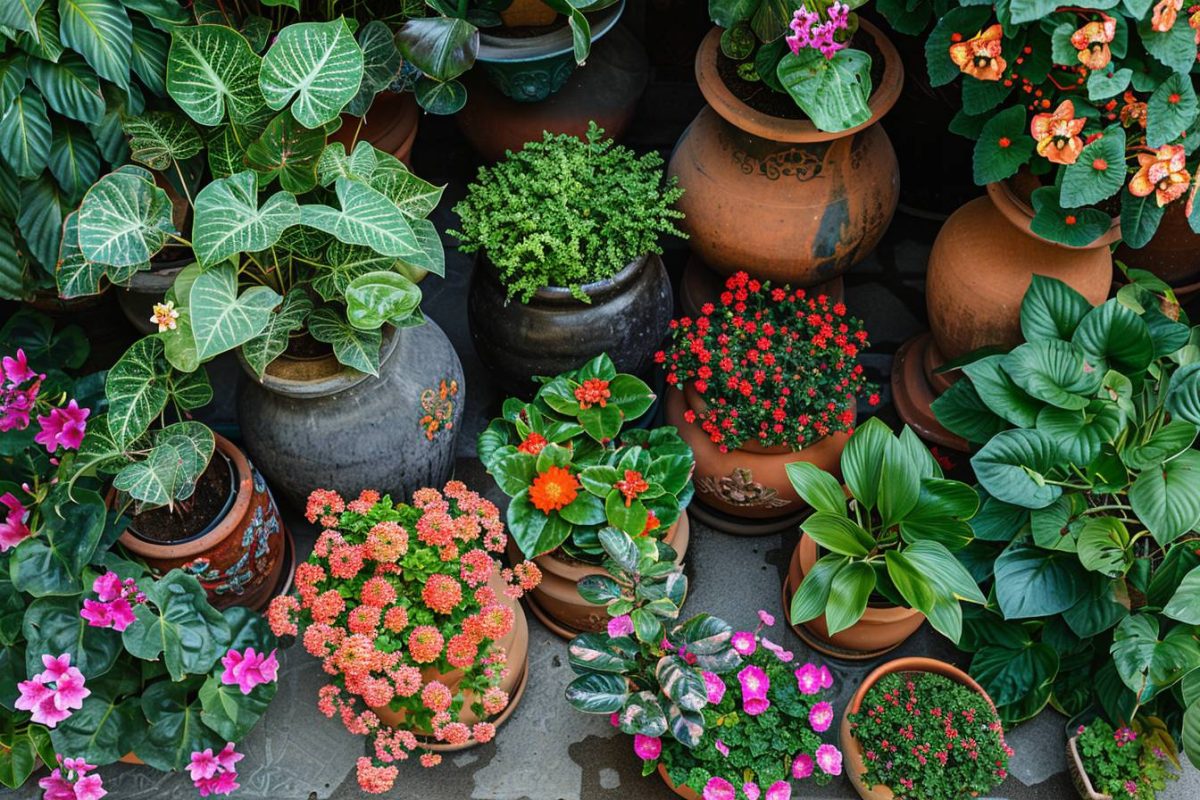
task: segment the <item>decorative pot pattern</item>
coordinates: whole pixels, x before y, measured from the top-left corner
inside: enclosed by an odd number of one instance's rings
[[[709,32],[696,56],[696,78],[708,103],[677,142],[668,170],[686,191],[678,204],[687,217],[680,224],[690,235],[689,247],[709,266],[726,275],[751,267],[755,277],[805,287],[831,280],[862,259],[878,244],[892,217],[899,198],[899,173],[895,154],[886,133],[878,123],[899,97],[904,72],[894,47],[876,27],[860,19],[860,30],[873,37],[885,61],[884,75],[871,97],[872,118],[862,125],[839,133],[820,132],[810,121],[775,118],[747,106],[728,89],[718,72],[720,28]]]
[[[907,657],[890,661],[878,667],[865,678],[853,696],[842,716],[840,727],[840,746],[843,754],[847,778],[863,800],[893,800],[894,794],[890,788],[880,785],[868,787],[863,784],[862,778],[865,768],[862,751],[850,729],[849,716],[858,712],[869,689],[886,675],[894,673],[919,672],[938,674],[963,685],[982,696],[994,707],[992,700],[979,684],[961,670],[945,662],[921,657]]]
[[[539,290],[529,302],[508,301],[496,270],[483,258],[477,260],[468,294],[467,309],[472,339],[479,357],[490,370],[498,386],[509,395],[531,397],[537,387],[532,381],[533,376],[552,376],[578,367],[602,352],[610,355],[618,371],[645,376],[652,366],[652,355],[667,333],[673,309],[673,298],[669,277],[659,256],[650,254],[632,262],[613,277],[581,287],[592,303],[581,303],[564,287],[547,287]]]
[[[341,366],[333,356],[303,361],[282,357],[271,364],[261,384],[254,379],[245,382],[238,398],[238,411],[246,447],[260,464],[273,486],[298,508],[303,508],[308,494],[315,488],[330,488],[351,496],[370,485],[400,501],[408,498],[417,487],[444,485],[453,471],[456,440],[465,401],[465,385],[462,366],[448,338],[431,319],[421,326],[385,331],[378,378]]]
[[[272,596],[283,570],[286,533],[281,515],[263,476],[234,444],[220,435],[215,435],[217,450],[230,460],[234,472],[236,489],[230,509],[209,528],[189,540],[172,543],[151,542],[128,530],[120,538],[121,545],[144,560],[157,575],[178,567],[195,576],[204,587],[212,604],[219,609],[239,604],[253,609],[262,609]]]
[[[328,138],[330,142],[341,142],[349,152],[357,141],[367,141],[379,150],[392,154],[401,161],[410,166],[412,150],[419,124],[420,110],[412,92],[396,92],[386,90],[377,94],[367,114],[361,118],[346,114],[342,115],[342,126]]]
[[[840,456],[850,435],[838,432],[799,451],[793,451],[788,448],[740,448],[722,452],[698,426],[687,422],[683,414],[689,406],[696,411],[701,401],[689,388],[687,393],[673,388],[668,391],[666,401],[666,422],[679,428],[680,435],[694,452],[696,463],[694,479],[696,495],[705,505],[733,516],[754,519],[771,519],[796,513],[806,507],[793,488],[786,474],[786,464],[805,460],[840,477]]]

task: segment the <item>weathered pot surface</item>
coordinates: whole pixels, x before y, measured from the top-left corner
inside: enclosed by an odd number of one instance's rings
[[[282,356],[269,366],[261,384],[253,375],[243,383],[238,399],[238,412],[245,444],[277,491],[300,509],[311,491],[319,487],[355,496],[363,487],[373,487],[401,502],[419,487],[444,485],[453,472],[455,445],[465,402],[465,386],[462,366],[448,338],[431,319],[421,326],[385,330],[378,378],[341,366],[332,355],[306,361]]]
[[[540,0],[512,0],[509,6],[500,12],[501,19],[504,25],[509,28],[526,27],[538,27],[552,24],[557,18],[557,12]]]
[[[756,277],[794,286],[810,286],[831,280],[862,259],[876,246],[891,220],[899,198],[899,173],[895,154],[883,128],[876,124],[898,99],[904,71],[895,49],[884,34],[863,19],[859,29],[873,38],[885,61],[884,75],[869,100],[873,116],[864,124],[836,133],[820,132],[808,119],[783,119],[755,110],[737,98],[720,77],[718,66],[720,28],[709,33],[696,56],[696,78],[708,103],[678,141],[667,172],[686,190],[678,205],[687,216],[680,224],[690,235],[689,246],[706,264],[725,275],[749,268]]]
[[[651,254],[635,260],[611,278],[580,287],[592,303],[579,302],[565,287],[544,287],[527,303],[506,300],[505,290],[496,271],[485,258],[477,259],[467,299],[467,310],[474,347],[501,389],[511,395],[531,397],[537,388],[533,376],[553,376],[581,366],[596,355],[607,352],[619,371],[645,376],[652,367],[652,355],[666,336],[673,309],[673,297],[669,277],[660,257]]]

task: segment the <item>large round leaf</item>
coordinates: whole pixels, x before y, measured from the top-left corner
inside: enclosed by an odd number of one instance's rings
[[[199,676],[180,682],[162,680],[152,683],[143,694],[142,704],[145,717],[150,724],[141,743],[134,748],[134,753],[150,766],[163,771],[182,770],[189,762],[192,753],[210,748],[221,749],[227,740],[203,723],[199,691],[204,679]]]
[[[1146,702],[1200,665],[1200,646],[1188,626],[1172,627],[1160,641],[1160,621],[1152,614],[1138,614],[1127,618],[1117,627],[1111,651],[1114,665],[1124,684],[1137,695],[1139,702]]]
[[[820,131],[841,131],[860,125],[870,119],[871,111],[868,102],[871,91],[871,56],[861,50],[848,49],[838,51],[832,59],[827,59],[814,49],[806,48],[795,54],[788,53],[779,62],[776,73],[778,80],[791,97],[809,117]]]
[[[226,651],[230,640],[229,625],[219,612],[209,604],[204,590],[195,577],[178,570],[174,570],[144,589],[150,602],[136,606],[137,621],[124,630],[122,636],[125,647],[132,655],[145,660],[157,660],[160,656],[174,681],[180,681],[189,675],[206,674]]]
[[[1006,549],[996,561],[994,570],[996,598],[1005,619],[1022,619],[1051,616],[1062,612],[1076,604],[1088,590],[1090,581],[1074,553],[1046,550],[1025,544],[1015,544]]]
[[[78,227],[80,248],[87,259],[114,267],[132,267],[144,264],[160,251],[175,230],[172,217],[172,205],[166,192],[149,179],[128,171],[118,171],[105,176],[87,192],[79,209]]]
[[[1058,464],[1056,446],[1049,436],[1036,430],[1017,429],[1000,432],[970,459],[978,480],[991,496],[1003,501],[1031,509],[1044,508],[1061,495],[1062,488],[1045,482],[1045,478]]]
[[[1045,644],[1031,641],[1018,648],[989,645],[980,649],[971,661],[970,673],[981,685],[997,705],[1007,705],[1015,703],[1049,685],[1057,673],[1059,664],[1058,656],[1052,648]]]
[[[1058,340],[1048,339],[1022,344],[1003,357],[1003,368],[1018,386],[1034,398],[1063,409],[1080,409],[1086,407],[1092,394],[1099,390],[1103,372],[1085,362],[1085,354],[1081,347]]]
[[[1038,414],[1036,424],[1037,430],[1049,436],[1055,443],[1069,462],[1077,466],[1086,466],[1098,457],[1104,444],[1111,444],[1116,440],[1122,429],[1122,415],[1115,405],[1106,401],[1093,400],[1083,409],[1064,409],[1048,405]]]
[[[1180,367],[1172,376],[1165,403],[1168,411],[1174,416],[1200,426],[1200,362],[1194,362]]]
[[[1200,520],[1200,451],[1187,450],[1161,466],[1143,471],[1129,488],[1129,500],[1135,514],[1146,526],[1159,544],[1164,547],[1183,534],[1194,529]]]
[[[80,615],[83,599],[77,596],[45,598],[33,601],[26,612],[21,630],[28,644],[26,652],[26,669],[29,676],[43,670],[41,654],[60,655],[66,653],[71,654],[71,664],[79,669],[88,680],[100,677],[111,669],[121,651],[121,636],[111,629],[91,627]]]
[[[237,684],[225,684],[215,675],[211,675],[200,688],[201,720],[224,740],[237,742],[244,738],[257,723],[267,709],[278,688],[278,682],[256,685],[249,694],[243,694]]]
[[[402,326],[419,306],[422,296],[420,288],[407,278],[394,272],[370,272],[355,279],[346,286],[347,319],[354,327],[366,330],[375,330],[386,324]]]
[[[1090,311],[1080,323],[1071,340],[1086,352],[1088,363],[1100,373],[1110,368],[1127,375],[1140,375],[1154,358],[1154,347],[1149,328],[1139,315],[1114,299]]]
[[[336,180],[336,192],[341,209],[323,205],[308,204],[301,206],[301,224],[327,233],[347,244],[360,245],[371,248],[380,254],[402,258],[419,255],[419,245],[411,224],[397,206],[379,191],[358,180],[342,177]]]
[[[145,719],[142,713],[140,698],[141,681],[138,673],[115,671],[98,680],[88,680],[87,687],[91,693],[83,702],[82,708],[75,711],[50,733],[57,752],[74,754],[92,764],[103,765],[112,763],[138,747],[145,730]]]
[[[276,110],[284,109],[295,98],[291,111],[296,120],[308,128],[316,128],[337,119],[342,110],[357,95],[363,76],[363,53],[343,17],[329,22],[309,22],[290,25],[281,30],[263,59],[259,77],[259,87],[269,107]]]

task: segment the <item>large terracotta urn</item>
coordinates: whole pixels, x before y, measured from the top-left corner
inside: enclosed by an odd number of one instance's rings
[[[1173,288],[1181,299],[1186,299],[1200,292],[1200,237],[1192,229],[1186,216],[1184,203],[1176,202],[1168,206],[1157,231],[1148,243],[1140,249],[1134,249],[1122,244],[1116,249],[1115,258],[1130,268],[1148,270]],[[1123,282],[1123,277],[1118,274],[1118,280]]]
[[[871,36],[884,61],[884,72],[869,101],[873,116],[862,125],[836,133],[821,132],[808,119],[784,119],[756,110],[737,97],[722,79],[718,64],[721,29],[711,30],[696,56],[696,78],[708,104],[685,131],[676,146],[668,170],[686,191],[677,206],[687,215],[680,225],[689,233],[691,250],[707,265],[725,275],[748,269],[755,277],[806,288],[833,279],[867,256],[888,228],[899,198],[899,172],[894,150],[879,121],[899,98],[904,72],[896,50],[880,30],[860,18],[860,35]]]

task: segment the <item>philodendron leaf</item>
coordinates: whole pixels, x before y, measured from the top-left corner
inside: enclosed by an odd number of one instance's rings
[[[418,308],[422,297],[420,288],[410,280],[394,272],[372,272],[352,280],[346,288],[347,318],[351,325],[362,330],[376,330],[386,323],[403,327]]]
[[[174,233],[171,202],[165,191],[154,184],[152,180],[130,171],[117,171],[103,177],[86,193],[79,211],[78,226],[80,250],[87,259],[112,267],[131,267],[144,264],[164,246],[169,235]]]
[[[787,92],[820,130],[830,132],[844,130],[863,124],[872,117],[868,102],[871,92],[871,57],[866,52],[850,49],[838,51],[832,59],[827,59],[814,49],[802,49],[799,54],[786,54],[778,64],[777,75]]]
[[[11,580],[16,589],[36,597],[55,595],[75,595],[84,589],[80,576],[99,545],[105,526],[105,506],[99,495],[90,491],[80,491],[76,493],[77,502],[64,503],[57,508],[45,508],[44,525],[37,535],[25,539],[14,550],[11,557]]]
[[[1160,546],[1165,547],[1184,533],[1193,530],[1200,520],[1200,452],[1189,449],[1162,465],[1142,472],[1129,488],[1129,501],[1137,518],[1143,522]]]
[[[1163,610],[1164,615],[1173,619],[1189,625],[1200,625],[1200,567],[1196,567],[1186,574],[1168,603]]]
[[[399,73],[402,61],[391,28],[382,20],[371,20],[357,32],[357,40],[363,52],[363,76],[357,92],[346,108],[347,113],[361,117],[367,113],[377,93],[386,89]]]
[[[169,366],[165,360],[161,341],[153,336],[137,340],[108,372],[105,389],[109,404],[108,423],[109,432],[119,447],[127,447],[147,430],[150,424],[164,409],[168,396],[168,378]]]
[[[239,294],[237,270],[230,262],[223,262],[201,273],[195,280],[189,293],[188,306],[191,315],[193,332],[199,357],[203,360],[232,349],[258,336],[266,327],[273,309],[283,300],[274,290],[264,286],[254,286]]]
[[[344,243],[361,245],[372,248],[381,254],[403,258],[419,255],[418,242],[411,226],[405,216],[385,195],[363,182],[341,176],[336,182],[336,190],[341,210],[322,205],[304,205],[300,207],[300,224],[326,232]]]
[[[205,147],[200,134],[187,118],[174,112],[152,111],[139,116],[126,118],[121,125],[130,138],[131,155],[134,160],[154,170],[164,171],[170,168],[172,163],[184,161],[198,154]]]
[[[297,23],[284,28],[263,58],[259,79],[259,87],[269,107],[275,110],[282,110],[295,98],[290,110],[297,121],[309,128],[316,128],[334,120],[358,92],[363,76],[363,54],[343,17],[329,22]]]
[[[64,221],[63,236],[55,277],[60,297],[67,299],[99,294],[101,289],[101,282],[105,275],[104,265],[89,261],[83,254],[79,246],[78,211],[72,211]]]
[[[1048,338],[1070,341],[1079,323],[1093,307],[1081,294],[1061,280],[1035,274],[1021,304],[1020,317],[1022,334],[1027,341]]]
[[[267,325],[260,334],[243,345],[242,353],[246,361],[261,381],[267,366],[286,350],[291,332],[301,329],[313,307],[312,301],[301,287],[294,287],[285,297],[279,309],[271,315]]]
[[[261,136],[246,149],[246,162],[260,175],[260,185],[264,187],[277,177],[283,190],[297,194],[309,191],[315,187],[317,182],[317,162],[326,146],[326,137],[323,129],[309,129],[298,123],[291,114],[284,112],[274,118],[267,126]]]
[[[1075,605],[1086,593],[1090,585],[1087,574],[1080,565],[1076,554],[1064,551],[1050,551],[1026,544],[1015,544],[1008,547],[996,561],[994,566],[996,599],[1005,618],[1010,620],[1043,617],[1063,612]]]
[[[407,21],[397,32],[396,43],[404,59],[410,62],[433,81],[440,83],[449,82],[461,75],[474,65],[479,45],[479,31],[475,26],[464,20],[448,16],[431,16]]]
[[[330,308],[320,308],[311,313],[308,324],[309,333],[317,340],[333,346],[335,355],[340,363],[371,375],[378,375],[382,335],[379,330],[367,331],[353,327]]]
[[[234,29],[224,25],[181,26],[173,30],[167,66],[166,91],[185,113],[200,125],[217,126],[224,120],[227,105],[230,118],[236,122],[249,122],[261,106],[262,98],[258,86],[258,78],[262,59],[254,53],[246,39]]]
[[[126,649],[137,658],[154,661],[161,656],[173,680],[180,681],[186,676],[207,674],[223,654],[230,640],[230,628],[223,616],[209,604],[205,591],[195,577],[176,569],[144,588],[149,602],[136,606],[137,621],[124,630],[122,637]]]
[[[196,195],[192,243],[197,260],[206,267],[216,264],[238,253],[263,251],[274,245],[286,230],[300,222],[300,209],[293,194],[282,190],[268,198],[262,206],[258,205],[257,179],[254,171],[247,170],[226,178],[214,179]]]
[[[1045,508],[1061,495],[1062,487],[1045,482],[1046,474],[1057,465],[1055,444],[1047,435],[1036,430],[1015,429],[1000,432],[972,457],[971,462],[980,483],[990,495],[1005,502],[1031,509]]]

